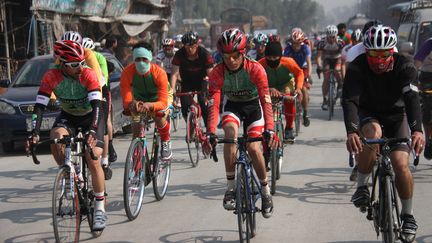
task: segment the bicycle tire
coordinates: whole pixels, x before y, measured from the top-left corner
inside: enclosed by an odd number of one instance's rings
[[[334,78],[333,74],[330,74],[329,84],[328,99],[329,106],[328,107],[328,112],[329,110],[328,117],[329,122],[332,118],[334,110],[334,102],[335,104],[334,95],[335,90],[334,92],[335,87]]]
[[[56,242],[79,242],[81,221],[80,206],[76,183],[74,179],[73,185],[67,187],[65,183],[70,183],[69,176],[69,169],[63,166],[58,172],[54,184],[52,202],[52,206],[53,228]],[[67,188],[74,190],[68,193]]]
[[[172,121],[174,131],[175,133],[178,129],[178,128],[180,117],[180,113],[176,111],[174,111],[174,117],[172,119],[173,123]]]
[[[394,212],[392,192],[392,186],[389,177],[385,177],[384,181],[383,190],[384,188],[383,197],[383,211],[381,224],[382,230],[382,238],[383,242],[388,243],[394,243],[396,240],[394,228],[394,221],[395,223],[393,211]]]
[[[237,216],[238,227],[239,233],[239,242],[245,242],[249,243],[252,237],[251,226],[250,222],[252,221],[250,212],[248,210],[250,209],[247,190],[247,183],[246,178],[244,165],[237,165],[237,171],[236,194],[236,205],[235,212]]]
[[[278,163],[276,169],[276,179],[279,180],[280,178],[282,168],[283,158],[283,153],[284,145],[282,142],[280,146],[278,149],[279,156],[278,157]],[[283,123],[280,121],[279,121],[275,124],[277,124],[277,134],[279,138],[283,138]]]
[[[197,132],[195,129],[196,123],[198,120],[195,113],[191,112],[188,112],[187,119],[186,141],[189,155],[192,166],[192,167],[196,167],[198,165],[199,161],[199,142],[197,138],[196,139]]]
[[[279,161],[278,151],[279,150],[275,149],[271,151],[270,162],[271,181],[270,186],[270,191],[272,195],[274,195],[276,191],[277,172],[277,169]]]
[[[143,141],[137,139],[132,140],[132,141],[127,154],[125,165],[123,187],[123,193],[124,205],[127,217],[131,221],[135,219],[139,215],[142,205],[143,198],[145,191],[145,184],[146,178],[145,167],[147,164],[147,159],[148,157],[143,153],[147,152],[144,150]]]
[[[171,172],[171,161],[163,161],[159,158],[158,153],[160,141],[160,137],[155,135],[153,139],[153,145],[151,162],[152,166],[152,172],[153,191],[155,196],[158,201],[162,200],[166,194],[167,189]]]
[[[293,134],[297,137],[299,134],[301,129],[302,117],[302,109],[301,104],[296,98],[295,101],[295,106],[296,110],[295,117],[295,134]]]

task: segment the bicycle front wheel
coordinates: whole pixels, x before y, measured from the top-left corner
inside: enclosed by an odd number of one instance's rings
[[[384,181],[383,191],[383,208],[382,215],[381,219],[382,219],[381,223],[382,229],[382,238],[383,242],[388,243],[393,243],[396,241],[396,237],[394,227],[396,222],[394,216],[393,211],[394,213],[394,207],[392,193],[392,185],[389,177],[386,177]]]
[[[53,226],[56,242],[78,242],[79,240],[81,220],[79,199],[76,185],[74,179],[70,180],[69,169],[62,167],[57,174],[54,184],[52,202],[52,206]]]
[[[277,150],[278,152],[278,160],[276,168],[276,180],[279,180],[280,178],[281,170],[283,159],[283,153],[284,145],[282,142],[280,146]],[[281,121],[276,123],[277,127],[277,134],[280,139],[284,138],[283,137],[283,124]]]
[[[272,195],[275,193],[276,189],[276,182],[277,178],[278,166],[279,162],[278,149],[275,149],[271,151],[270,165],[271,179],[270,191]]]
[[[147,163],[147,157],[145,154],[145,150],[143,145],[143,141],[138,139],[134,139],[131,143],[128,152],[125,164],[124,178],[123,187],[123,191],[124,205],[125,209],[128,219],[132,221],[139,215],[141,208],[144,194],[145,190],[145,180],[146,175],[144,167]]]
[[[328,112],[329,112],[328,116],[328,120],[331,120],[333,115],[335,102],[335,84],[333,79],[335,78],[331,74],[329,82],[328,100],[329,105],[328,108]]]
[[[153,153],[151,161],[152,167],[152,175],[153,189],[155,196],[157,200],[162,200],[164,197],[166,193],[169,182],[170,175],[171,171],[171,162],[170,160],[162,161],[158,156],[158,149],[154,149],[154,153]],[[160,138],[158,135],[157,137],[153,139],[158,141],[155,141],[153,146],[158,148],[158,146],[160,143]]]
[[[243,165],[238,165],[237,168],[236,194],[236,211],[238,223],[239,236],[240,242],[250,242],[250,240],[253,236],[251,227],[253,223],[252,214],[251,201],[247,191],[247,183],[246,171]]]
[[[178,126],[180,118],[180,113],[174,109],[172,117],[171,116],[174,133],[175,132],[178,130]]]
[[[197,124],[198,120],[195,113],[191,112],[189,112],[187,118],[187,128],[186,133],[187,131],[186,139],[188,150],[189,155],[192,166],[195,167],[198,165],[199,161],[199,142],[197,136],[195,127],[199,124]]]

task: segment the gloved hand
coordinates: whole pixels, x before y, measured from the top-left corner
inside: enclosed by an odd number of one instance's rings
[[[265,130],[263,134],[263,139],[264,137],[265,142],[270,149],[273,150],[279,147],[280,145],[280,141],[275,132],[271,130]]]

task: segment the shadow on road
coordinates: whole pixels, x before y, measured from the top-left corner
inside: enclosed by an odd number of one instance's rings
[[[191,242],[200,243],[214,243],[218,242],[227,243],[233,243],[239,241],[226,240],[222,239],[227,235],[227,232],[234,235],[238,235],[238,231],[228,230],[201,230],[197,231],[188,231],[168,234],[159,238],[160,241],[166,243],[187,243]]]

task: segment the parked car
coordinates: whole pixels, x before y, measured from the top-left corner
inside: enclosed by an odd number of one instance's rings
[[[31,116],[42,77],[49,67],[54,64],[54,59],[51,54],[31,58],[18,72],[13,79],[6,92],[0,96],[0,141],[4,152],[9,152],[13,150],[15,142],[23,142],[31,129]],[[122,103],[119,83],[121,74],[123,67],[119,61],[112,54],[103,53],[107,60],[113,64],[115,68],[109,79],[110,86],[112,94],[112,106],[113,128],[115,133],[123,131],[123,127],[127,127],[129,123],[128,119],[122,115]],[[57,102],[50,102],[44,114],[41,129],[41,138],[48,138],[50,130],[56,118],[60,111],[59,103]]]

